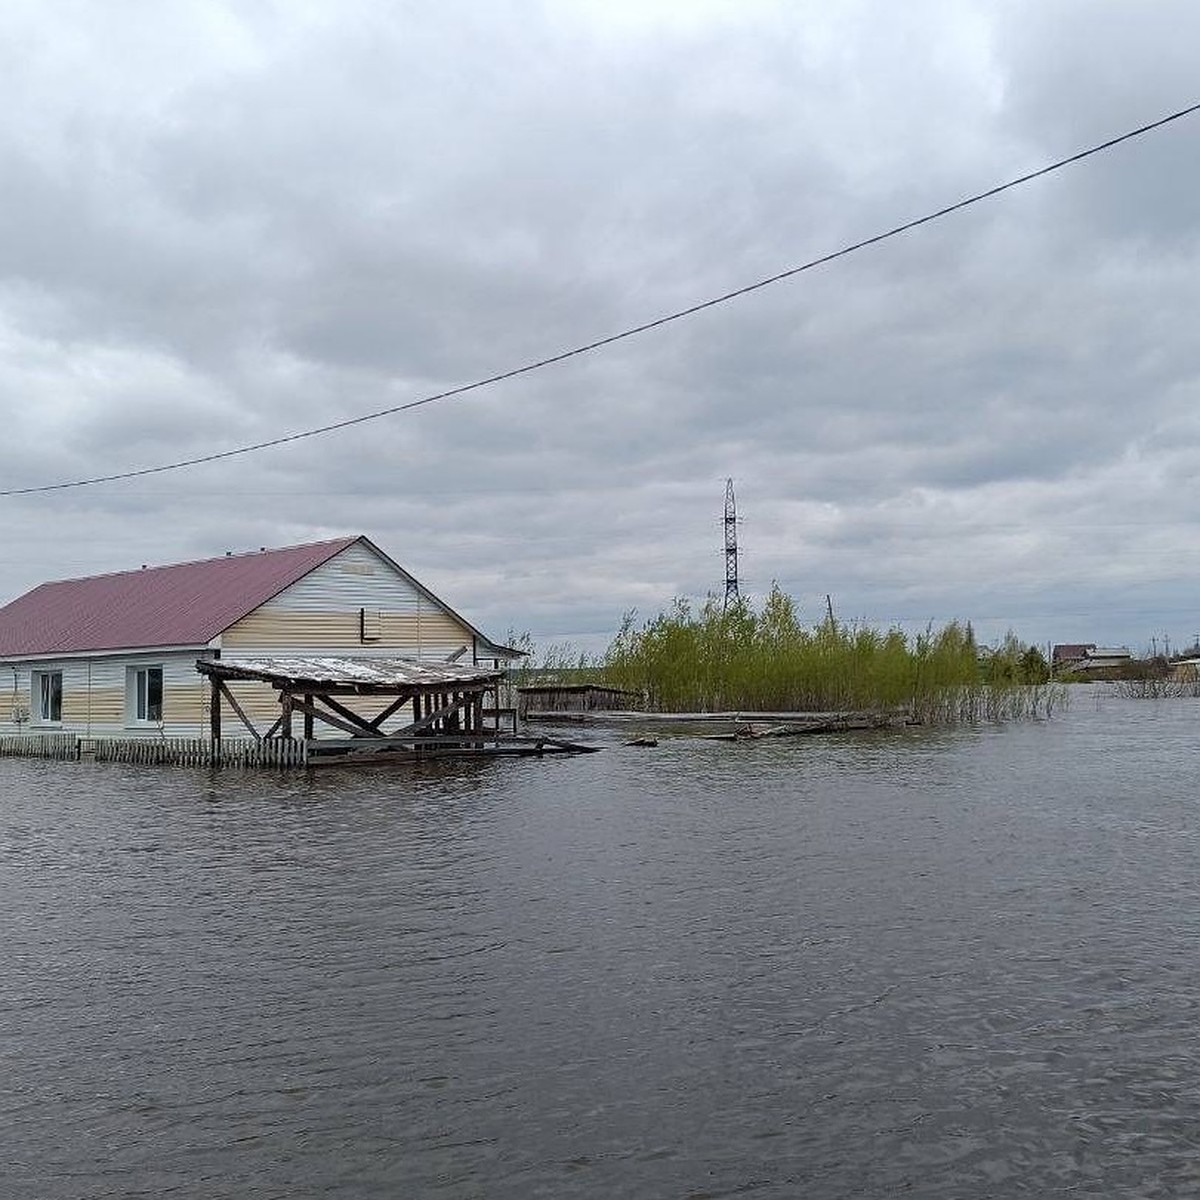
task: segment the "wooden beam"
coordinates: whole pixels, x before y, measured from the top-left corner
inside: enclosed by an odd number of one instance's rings
[[[342,705],[324,693],[315,694],[314,700],[319,700],[344,719],[359,727],[367,735],[373,735],[379,732],[378,728],[365,718]]]
[[[354,684],[350,685],[299,680],[268,679],[247,679],[246,682],[264,683],[280,691],[295,695],[312,694],[357,697],[375,696],[380,697],[395,697],[401,688],[407,693],[430,690],[437,685],[404,683],[400,684]],[[490,686],[489,681],[469,681],[457,686],[464,686],[471,690]],[[232,681],[244,681],[236,678]]]
[[[304,713],[310,713],[318,720],[349,733],[361,737],[362,733],[361,729],[330,713],[324,711],[298,698],[290,697],[293,708]]]
[[[407,695],[400,696],[382,712],[370,721],[371,728],[380,729],[384,721],[385,721],[408,702],[409,698]]]
[[[420,719],[388,736],[397,737],[403,737],[427,728],[438,720],[469,702],[469,698],[464,698],[457,704],[450,703],[442,707],[427,708],[425,714]],[[428,704],[433,701],[433,696],[427,696],[426,700]]]
[[[473,740],[460,734],[423,734],[412,737],[402,738],[389,735],[378,739],[340,738],[319,739],[318,746],[319,751],[360,751],[365,755],[391,750],[419,750],[423,747],[433,750],[441,749],[448,753],[460,751],[469,752],[479,750]],[[575,743],[559,739],[529,736],[505,737],[490,740],[486,753],[502,752],[507,747],[522,747],[532,754],[551,752],[593,753],[601,750],[599,746]]]
[[[236,699],[224,680],[217,680],[220,691],[229,702],[234,711],[249,731],[256,741],[262,741],[261,736]]]
[[[313,715],[310,711],[304,711],[303,716],[303,736],[306,741],[312,740],[314,734],[313,723],[314,720]],[[304,698],[307,703],[311,705],[313,699],[311,694],[306,694]]]

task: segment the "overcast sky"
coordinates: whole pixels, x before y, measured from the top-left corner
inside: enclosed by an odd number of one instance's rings
[[[603,336],[808,260],[1200,100],[1200,7],[1190,1],[943,3],[650,0],[539,3],[8,0],[0,9],[0,489],[55,483],[204,455],[403,403]],[[0,500],[0,604],[42,581],[363,532],[485,630],[601,649],[628,608],[650,617],[674,598],[723,591],[722,516],[726,476],[737,488],[743,590],[758,597],[776,580],[815,622],[829,592],[840,616],[886,626],[970,618],[985,641],[1014,629],[1024,640],[1183,645],[1200,629],[1200,186],[1199,115],[927,227],[670,326],[468,396],[244,457],[125,482]]]

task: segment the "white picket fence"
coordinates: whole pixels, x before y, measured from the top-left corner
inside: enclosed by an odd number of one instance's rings
[[[33,757],[71,761],[78,757],[77,743],[78,739],[75,734],[55,733],[27,733],[29,734],[0,735],[0,757]]]
[[[79,760],[135,764],[195,767],[222,766],[245,768],[293,768],[307,766],[307,747],[305,741],[224,739],[217,743],[206,738],[188,737],[134,738],[86,738],[67,733],[0,735],[0,757],[33,757],[72,761]]]

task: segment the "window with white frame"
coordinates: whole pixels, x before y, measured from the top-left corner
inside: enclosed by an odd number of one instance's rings
[[[39,723],[60,723],[62,718],[62,671],[34,671],[32,675],[32,702],[35,720]]]
[[[163,670],[161,666],[148,666],[127,669],[127,714],[130,722],[160,724],[163,719]]]

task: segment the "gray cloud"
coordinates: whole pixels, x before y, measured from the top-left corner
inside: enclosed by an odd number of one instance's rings
[[[1189,5],[811,4],[391,5],[363,2],[81,9],[67,4],[12,4],[0,18],[0,60],[13,98],[0,116],[5,218],[0,224],[0,408],[5,416],[4,487],[51,482],[191,457],[393,406],[615,331],[831,250],[1193,100],[1190,52],[1200,20]],[[694,318],[464,398],[242,458],[109,486],[6,500],[0,590],[5,599],[44,579],[362,530],[487,628],[600,645],[628,607],[649,615],[676,594],[701,595],[723,579],[720,518],[725,476],[735,476],[743,513],[743,575],[756,592],[779,579],[814,617],[830,591],[845,614],[881,622],[971,617],[988,636],[1144,642],[1170,622],[1189,638],[1188,559],[1195,526],[1197,229],[1195,119],[886,244]]]

